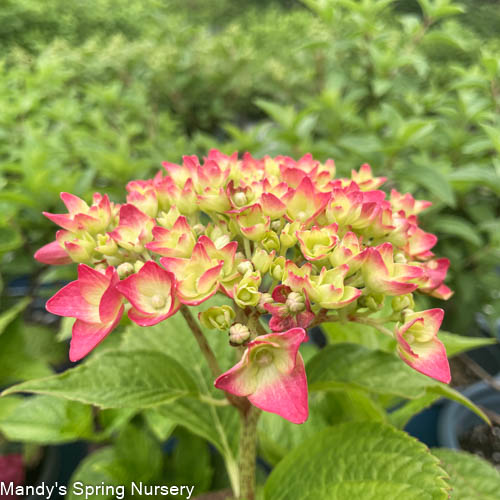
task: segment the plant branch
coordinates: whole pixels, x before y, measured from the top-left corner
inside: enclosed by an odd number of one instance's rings
[[[240,459],[239,463],[240,479],[240,491],[238,500],[255,500],[255,494],[256,459],[257,441],[257,425],[261,410],[251,405],[246,412],[241,414],[241,428],[239,448],[239,453]]]
[[[197,322],[186,305],[182,305],[180,310],[195,338],[199,346],[202,353],[205,358],[214,377],[218,377],[222,372],[218,362],[215,356],[202,331]]]
[[[380,323],[379,319],[375,318],[370,318],[355,316],[351,316],[349,319],[352,321],[371,326],[379,331],[392,338],[394,338],[394,335],[392,331],[385,327]]]

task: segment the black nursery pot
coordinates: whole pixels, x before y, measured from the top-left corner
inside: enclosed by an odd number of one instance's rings
[[[485,423],[478,416],[466,407],[455,402],[447,402],[443,408],[439,415],[437,432],[439,445],[445,447],[456,449],[462,449],[459,441],[459,437],[475,426]],[[481,381],[468,387],[461,392],[479,407],[480,407],[500,414],[500,393],[485,382]],[[495,380],[500,383],[500,376],[496,376]]]

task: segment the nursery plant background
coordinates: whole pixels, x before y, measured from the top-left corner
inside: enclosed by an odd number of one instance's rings
[[[123,202],[123,187],[128,180],[152,177],[164,160],[178,163],[183,154],[205,155],[209,149],[298,157],[311,152],[319,161],[334,158],[340,176],[368,161],[376,174],[389,177],[388,186],[434,203],[420,218],[422,228],[440,237],[435,252],[451,260],[446,284],[456,293],[446,302],[420,298],[419,309],[445,308],[443,330],[471,338],[442,337],[450,356],[498,336],[500,305],[500,218],[500,7],[498,2],[350,0],[262,1],[97,0],[65,1],[6,0],[0,5],[0,271],[1,275],[0,358],[0,388],[45,377],[69,368],[67,340],[71,334],[71,323],[45,313],[45,301],[63,284],[75,278],[74,265],[50,269],[33,260],[35,250],[53,240],[55,227],[41,212],[62,212],[59,192],[71,192],[90,202],[93,191],[107,192],[115,202]],[[236,453],[238,426],[226,410],[175,394],[175,401],[143,410],[138,407],[101,409],[81,397],[75,402],[69,394],[77,388],[68,384],[68,391],[25,398],[15,394],[0,398],[0,455],[21,452],[27,465],[35,469],[46,445],[85,440],[91,449],[71,479],[91,483],[120,484],[128,480],[195,485],[197,494],[230,486],[223,463],[230,467]],[[402,428],[411,416],[443,395],[441,386],[431,380],[412,392],[393,382],[378,387],[354,360],[340,380],[321,380],[344,389],[311,395],[310,404],[318,409],[306,424],[298,427],[268,413],[261,418],[259,432],[262,483],[269,468],[281,463],[267,489],[267,498],[279,498],[279,485],[289,470],[301,477],[300,448],[282,463],[285,454],[310,438],[306,448],[321,448],[315,432],[337,423],[369,439],[377,436],[373,421]],[[158,327],[144,330],[125,321],[89,358],[111,348],[121,353],[148,347],[174,356],[197,375],[206,395],[214,398],[213,381],[179,315]],[[392,350],[372,328],[342,324],[324,330],[326,343],[354,343],[360,350]],[[208,331],[207,338],[222,353],[228,338],[220,332]],[[75,378],[67,380],[82,391],[99,383],[90,376]],[[297,485],[299,498],[320,498],[305,479]],[[317,344],[306,345],[305,362],[317,354]],[[324,458],[314,464],[311,482],[328,461]],[[385,412],[404,398],[407,402],[394,413]],[[173,333],[158,340],[159,327]],[[446,463],[449,451],[434,452]],[[459,487],[452,498],[468,498]],[[480,494],[495,496],[495,488]],[[414,447],[416,462],[422,450]],[[343,450],[332,440],[332,449]]]

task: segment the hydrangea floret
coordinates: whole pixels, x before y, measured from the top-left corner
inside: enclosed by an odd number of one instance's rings
[[[297,161],[285,156],[254,158],[249,154],[228,156],[214,149],[201,161],[195,156],[185,156],[181,164],[163,163],[164,170],[151,179],[129,182],[125,204],[112,203],[106,195],[95,194],[91,205],[68,192],[60,195],[69,213],[44,215],[60,226],[55,241],[38,250],[34,257],[42,263],[57,265],[78,262],[78,279],[62,289],[47,302],[47,309],[54,314],[75,318],[70,353],[72,362],[84,357],[115,329],[125,311],[132,322],[145,326],[158,324],[180,311],[199,340],[202,334],[189,306],[199,306],[218,293],[227,297],[227,305],[206,308],[198,316],[203,327],[228,333],[228,349],[234,349],[239,361],[225,373],[221,373],[207,342],[199,343],[214,375],[215,386],[225,392],[229,402],[246,414],[254,408],[277,414],[294,423],[303,423],[308,417],[306,374],[299,347],[308,340],[306,329],[327,322],[357,322],[370,325],[395,339],[396,351],[404,363],[426,375],[448,384],[451,378],[445,349],[437,334],[444,316],[441,309],[415,311],[415,293],[447,300],[453,293],[444,283],[449,263],[447,258],[436,258],[431,251],[438,239],[419,227],[418,215],[431,204],[392,190],[389,196],[380,188],[387,179],[375,176],[367,163],[349,177],[337,177],[334,161],[319,162],[308,154]]]

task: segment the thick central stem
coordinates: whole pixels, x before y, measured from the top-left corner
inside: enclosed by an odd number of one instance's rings
[[[257,425],[261,410],[251,405],[246,412],[241,412],[241,428],[239,450],[240,494],[238,500],[255,500],[255,495],[256,458],[257,444]]]

